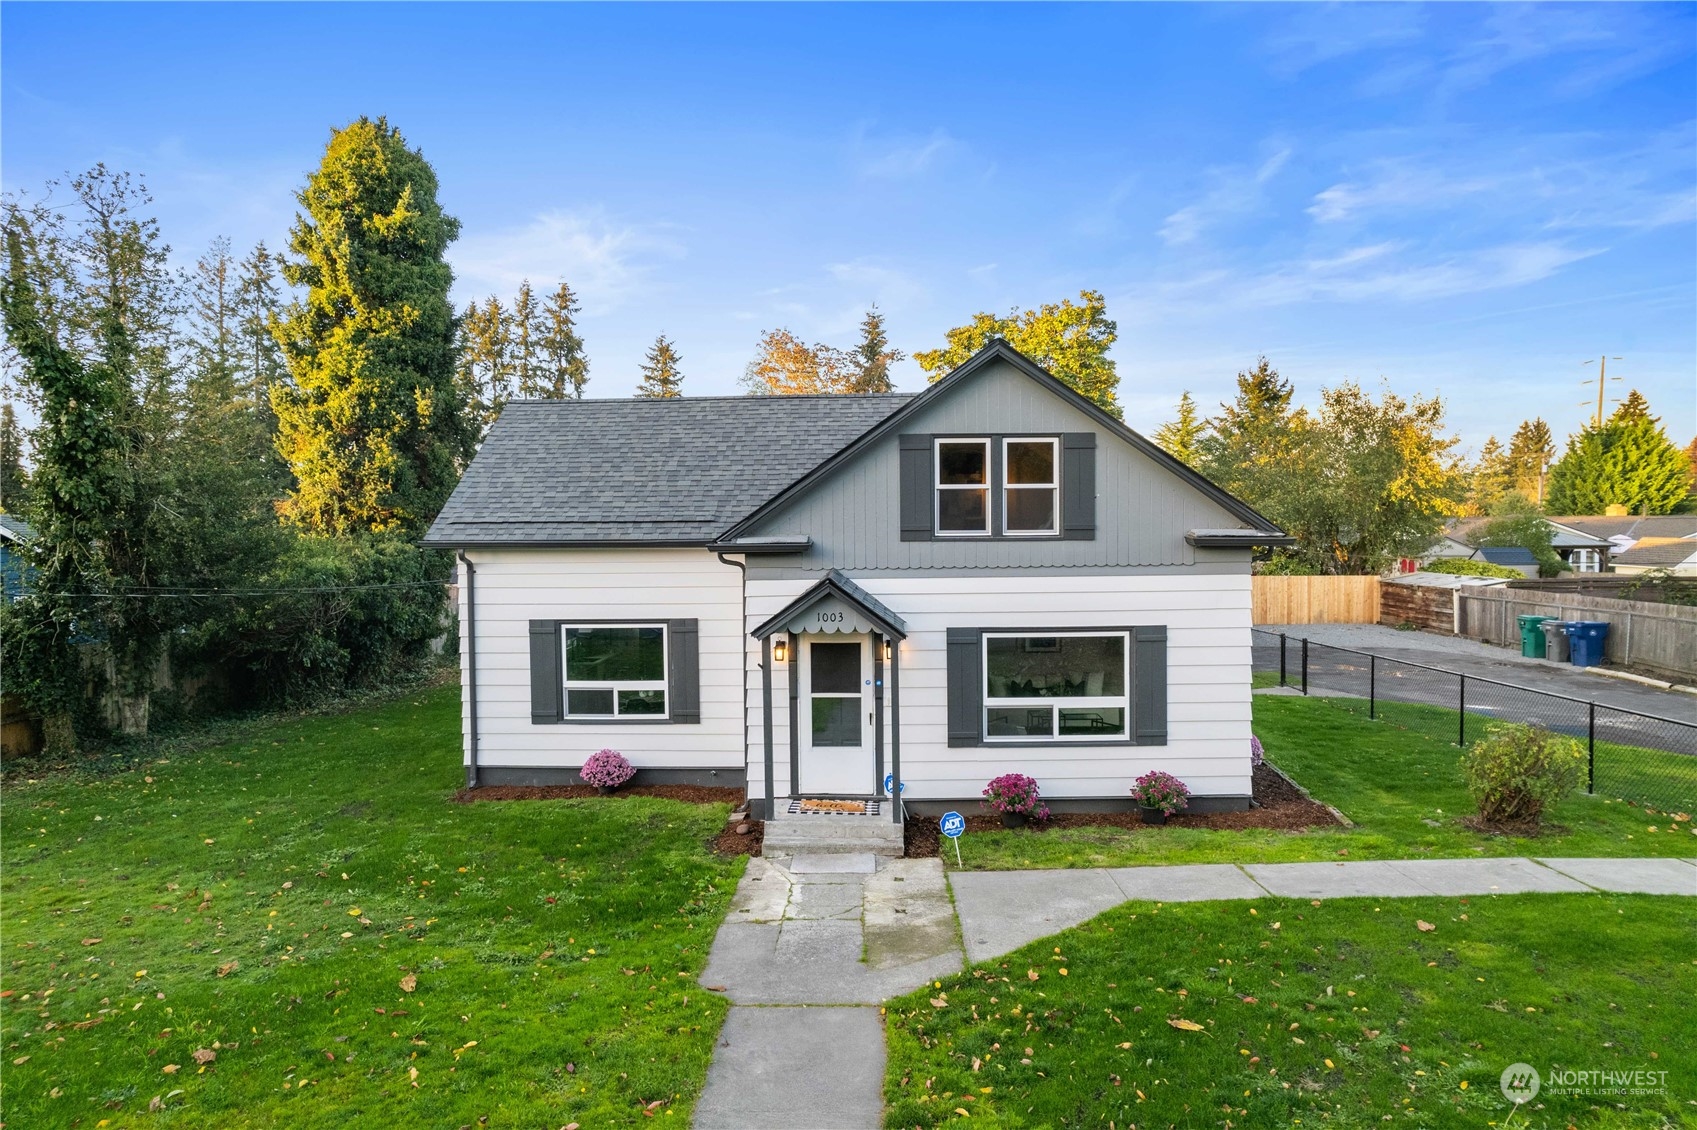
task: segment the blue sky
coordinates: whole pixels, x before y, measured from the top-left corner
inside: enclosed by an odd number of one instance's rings
[[[1682,445],[1697,425],[1697,6],[1225,6],[116,5],[5,4],[0,20],[0,183],[13,192],[102,160],[147,175],[168,238],[186,263],[216,235],[280,246],[294,212],[293,192],[319,157],[331,126],[385,113],[433,163],[464,235],[451,249],[460,300],[566,278],[582,294],[593,396],[628,395],[642,351],[663,330],[680,347],[688,394],[731,393],[764,328],[846,346],[866,305],[878,302],[901,349],[928,349],[971,314],[1102,290],[1120,329],[1117,358],[1128,422],[1150,431],[1187,387],[1207,406],[1229,395],[1232,375],[1264,352],[1307,400],[1343,377],[1446,397],[1452,425],[1470,446],[1539,413],[1562,435],[1583,420],[1585,358],[1622,356],[1610,369],[1644,392]],[[898,373],[903,388],[920,388],[924,377],[910,361]]]

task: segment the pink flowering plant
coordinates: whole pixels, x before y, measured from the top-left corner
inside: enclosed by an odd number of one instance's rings
[[[1152,771],[1137,778],[1131,793],[1134,800],[1142,807],[1157,809],[1169,815],[1179,812],[1186,807],[1190,794],[1188,787],[1176,777],[1163,771]]]
[[[1041,801],[1038,783],[1033,777],[1017,773],[1008,773],[992,779],[982,791],[985,807],[996,813],[1004,815],[1020,815],[1036,821],[1046,820],[1050,814],[1046,805]]]
[[[1252,735],[1250,745],[1252,768],[1260,768],[1264,763],[1265,759],[1264,748],[1258,737]]]
[[[599,787],[616,788],[628,782],[634,775],[635,770],[622,754],[610,749],[604,749],[587,758],[580,770],[580,776],[585,783]]]

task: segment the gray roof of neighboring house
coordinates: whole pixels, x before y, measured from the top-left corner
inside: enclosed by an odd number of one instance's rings
[[[1624,552],[1612,555],[1610,562],[1617,565],[1663,567],[1677,566],[1697,556],[1697,540],[1635,547]]]
[[[1641,516],[1551,516],[1550,521],[1601,539],[1622,535],[1635,539],[1647,537],[1689,537],[1697,534],[1697,514]]]
[[[1610,544],[1603,535],[1596,535],[1573,528],[1564,528],[1557,519],[1544,519],[1551,527],[1552,547],[1561,549],[1582,548],[1608,548]],[[1444,536],[1464,545],[1473,546],[1473,536],[1494,519],[1488,516],[1474,516],[1454,519],[1446,525]]]
[[[1382,582],[1403,585],[1443,588],[1452,588],[1505,585],[1508,579],[1420,571],[1413,573],[1382,577]]]
[[[1531,550],[1518,546],[1494,547],[1480,547],[1476,552],[1476,557],[1492,564],[1508,566],[1533,566],[1537,564],[1537,559]]]
[[[29,523],[11,514],[0,513],[0,536],[8,540],[21,541],[31,540],[35,535],[33,528]]]
[[[429,547],[469,547],[483,545],[540,546],[592,543],[705,544],[913,399],[908,393],[871,395],[690,397],[666,399],[511,401],[486,437],[476,457],[423,541]]]

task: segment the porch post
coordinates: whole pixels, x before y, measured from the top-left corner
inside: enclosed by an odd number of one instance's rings
[[[789,685],[789,739],[791,796],[800,796],[799,781],[799,639],[797,633],[789,631],[787,674]]]
[[[761,638],[762,656],[761,661],[763,712],[764,794],[765,806],[762,818],[768,820],[773,818],[775,807],[774,766],[774,748],[772,698],[773,694],[771,665],[772,661],[770,636]]]
[[[903,822],[902,784],[900,748],[899,673],[901,641],[896,641],[892,651],[890,671],[891,717],[891,769],[893,784],[891,805],[893,821],[898,824]]]
[[[874,656],[874,705],[875,770],[874,795],[880,797],[884,796],[883,780],[885,775],[884,734],[884,675],[883,642],[887,637],[875,632],[870,635]]]

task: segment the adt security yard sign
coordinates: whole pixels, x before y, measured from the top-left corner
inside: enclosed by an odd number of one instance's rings
[[[884,789],[887,794],[905,791],[905,781],[898,786],[894,781],[893,774],[886,774],[884,781]]]
[[[965,832],[965,821],[963,816],[957,812],[951,811],[944,814],[940,819],[940,830],[943,835],[954,841],[957,855],[957,865],[962,865],[959,844],[959,837]]]

